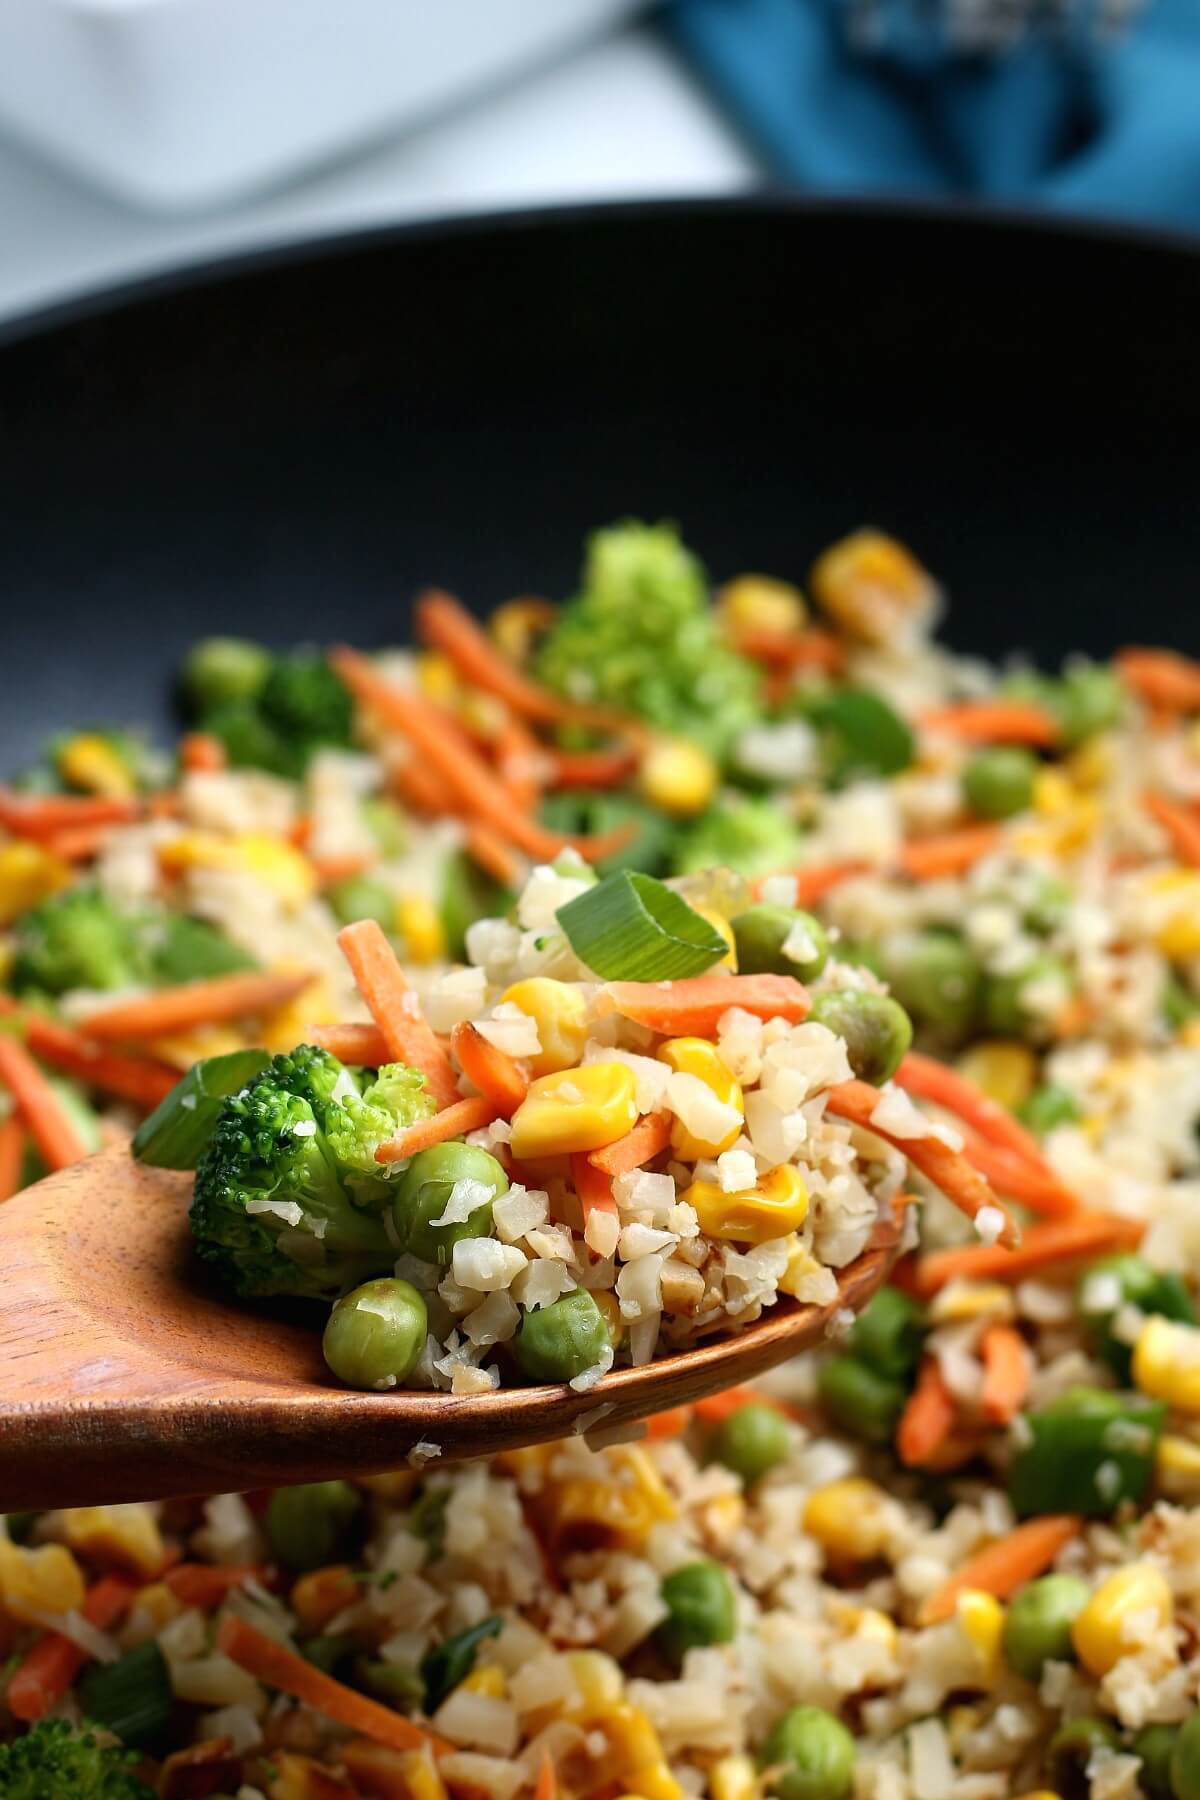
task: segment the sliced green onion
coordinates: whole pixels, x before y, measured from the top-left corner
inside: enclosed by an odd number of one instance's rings
[[[420,1672],[425,1684],[425,1711],[431,1715],[443,1701],[473,1670],[478,1647],[485,1639],[499,1635],[504,1625],[503,1617],[493,1615],[449,1638],[426,1654],[420,1665]]]
[[[271,1059],[266,1051],[255,1049],[228,1053],[196,1063],[140,1126],[131,1143],[134,1158],[151,1166],[182,1170],[193,1169],[212,1132],[224,1100],[251,1080]]]
[[[729,953],[728,941],[677,893],[652,877],[625,870],[611,875],[558,909],[557,919],[578,958],[591,970],[606,979],[655,981],[687,977],[703,972]]]
[[[171,1681],[163,1654],[155,1643],[147,1642],[126,1653],[114,1663],[93,1667],[81,1682],[79,1696],[81,1709],[87,1720],[106,1727],[131,1748],[146,1750],[157,1745],[169,1724],[173,1701]]]

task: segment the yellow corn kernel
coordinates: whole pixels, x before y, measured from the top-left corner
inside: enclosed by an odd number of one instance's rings
[[[329,983],[325,977],[319,976],[288,1001],[264,1015],[256,1041],[273,1054],[287,1053],[308,1039],[310,1027],[315,1024],[336,1023],[340,1015],[333,998]]]
[[[718,1495],[703,1505],[700,1511],[700,1527],[708,1543],[720,1553],[727,1552],[734,1539],[745,1523],[747,1507],[742,1493],[731,1492]]]
[[[614,1549],[636,1550],[643,1544],[655,1520],[655,1513],[644,1495],[634,1487],[599,1478],[576,1477],[558,1486],[551,1495],[548,1508],[552,1541],[559,1554],[577,1550]]]
[[[427,965],[445,958],[447,947],[445,928],[437,908],[429,898],[417,894],[400,896],[396,906],[395,922],[398,933],[402,937],[407,960],[417,965]]]
[[[845,633],[866,642],[882,644],[931,620],[938,590],[928,573],[904,545],[877,530],[862,529],[835,543],[819,557],[810,573],[809,587],[815,601]]]
[[[1071,778],[1079,789],[1089,791],[1104,786],[1113,774],[1115,761],[1115,746],[1111,735],[1099,734],[1087,741],[1068,758],[1066,766]]]
[[[448,658],[437,652],[426,652],[417,658],[417,679],[421,693],[427,698],[444,705],[452,705],[456,702],[459,691],[459,684],[454,666]]]
[[[60,752],[57,759],[59,773],[68,785],[105,798],[126,799],[133,798],[137,791],[136,784],[127,766],[112,745],[102,735],[86,733],[74,736]]]
[[[306,903],[317,890],[317,876],[312,864],[297,848],[281,838],[265,833],[248,833],[226,839],[214,833],[190,832],[170,841],[159,850],[160,865],[169,873],[179,873],[192,868],[210,868],[248,875],[274,893],[288,910],[295,910]]]
[[[957,1067],[961,1073],[979,1087],[990,1098],[1013,1112],[1029,1097],[1037,1078],[1037,1060],[1028,1045],[1015,1041],[997,1039],[978,1043],[959,1057]]]
[[[864,1477],[852,1476],[831,1482],[812,1491],[805,1505],[803,1520],[804,1529],[836,1560],[869,1561],[880,1553],[888,1534],[888,1496],[878,1485]]]
[[[688,1161],[714,1157],[730,1147],[740,1134],[744,1117],[744,1105],[741,1087],[731,1074],[713,1043],[698,1037],[684,1037],[667,1040],[660,1046],[656,1056],[674,1071],[695,1077],[709,1089],[720,1103],[735,1108],[739,1118],[716,1140],[699,1138],[689,1131],[680,1118],[673,1118],[671,1129],[671,1145],[677,1156]]]
[[[761,1791],[757,1765],[751,1756],[741,1753],[721,1757],[709,1770],[709,1788],[713,1800],[756,1800]]]
[[[403,1751],[359,1737],[339,1745],[337,1756],[355,1785],[355,1791],[364,1795],[386,1795],[391,1800],[448,1800],[448,1792],[429,1749]],[[457,1791],[466,1792],[465,1784]]]
[[[1200,1017],[1186,1022],[1179,1031],[1179,1042],[1187,1048],[1200,1048]]]
[[[28,1548],[15,1545],[4,1535],[0,1535],[0,1607],[13,1618],[23,1622],[37,1623],[39,1613],[62,1613],[81,1607],[86,1592],[83,1574],[72,1552],[62,1545],[54,1544]]]
[[[788,1262],[778,1285],[780,1291],[794,1297],[799,1297],[801,1285],[822,1267],[811,1251],[804,1246],[793,1233],[788,1248]]]
[[[1166,1434],[1159,1439],[1156,1454],[1156,1478],[1159,1491],[1171,1499],[1191,1501],[1200,1500],[1200,1445],[1192,1440],[1172,1434]]]
[[[498,1665],[488,1664],[476,1668],[460,1683],[461,1688],[467,1691],[499,1699],[505,1696],[507,1689],[507,1680],[504,1672]]]
[[[949,1708],[945,1716],[945,1725],[952,1754],[958,1757],[961,1753],[966,1739],[979,1725],[982,1715],[981,1708],[977,1705],[961,1703]]]
[[[639,773],[639,782],[643,794],[651,804],[672,815],[689,817],[703,812],[710,803],[717,786],[718,770],[713,758],[701,746],[683,738],[661,738],[652,742],[642,758]]]
[[[1191,756],[1200,759],[1200,719],[1196,719],[1185,731],[1185,741]]]
[[[716,602],[723,619],[735,641],[743,633],[762,633],[781,636],[801,631],[806,623],[808,609],[801,590],[789,583],[769,576],[748,574],[736,578],[725,584],[717,593]]]
[[[70,867],[58,857],[35,843],[15,840],[0,846],[0,925],[7,925],[28,909],[68,884],[72,879]]]
[[[877,1644],[889,1654],[895,1653],[898,1642],[898,1633],[894,1622],[884,1613],[875,1608],[853,1605],[840,1598],[832,1598],[826,1603],[832,1621],[849,1636],[862,1638]]]
[[[133,1601],[128,1614],[117,1636],[122,1649],[132,1649],[146,1642],[157,1639],[159,1633],[186,1609],[164,1582],[152,1582],[140,1588]]]
[[[503,604],[490,616],[489,630],[498,647],[514,662],[523,663],[528,659],[536,638],[555,622],[558,610],[552,602],[541,597],[521,596]]]
[[[577,987],[548,977],[533,977],[519,981],[508,988],[502,996],[502,1003],[512,1004],[536,1022],[541,1047],[536,1057],[528,1059],[535,1077],[556,1073],[576,1066],[582,1056],[587,1034],[587,1003]]]
[[[1033,796],[1034,810],[1045,817],[1059,818],[1066,814],[1076,799],[1076,789],[1067,775],[1059,767],[1047,766],[1039,769],[1034,777]]]
[[[599,1149],[625,1135],[637,1121],[636,1081],[632,1070],[623,1064],[599,1062],[538,1077],[531,1083],[527,1096],[512,1117],[512,1154],[519,1160]]]
[[[707,1236],[735,1242],[746,1242],[756,1245],[795,1232],[804,1221],[808,1207],[807,1190],[798,1169],[791,1165],[781,1165],[768,1173],[755,1189],[727,1193],[714,1183],[694,1182],[681,1197],[695,1209],[702,1232]]]
[[[101,1562],[116,1562],[147,1579],[162,1570],[166,1549],[154,1514],[149,1506],[141,1503],[64,1509],[59,1515],[62,1533],[70,1549]]]
[[[1004,1627],[1005,1609],[995,1597],[985,1591],[968,1589],[959,1595],[956,1607],[956,1620],[962,1632],[976,1653],[984,1680],[990,1684],[998,1672],[1001,1635]]]
[[[616,1461],[631,1473],[634,1488],[640,1493],[656,1520],[673,1522],[678,1516],[678,1508],[653,1459],[643,1447],[636,1445],[625,1445],[615,1452]]]
[[[1121,1568],[1102,1582],[1073,1622],[1072,1639],[1077,1653],[1085,1668],[1098,1679],[1107,1674],[1122,1657],[1135,1652],[1174,1616],[1171,1590],[1162,1572],[1151,1563],[1134,1563]]]
[[[247,1048],[245,1033],[231,1025],[208,1025],[196,1027],[193,1031],[178,1033],[148,1041],[147,1048],[157,1060],[164,1062],[173,1068],[186,1072],[197,1062],[212,1056],[221,1055]]]
[[[308,1756],[289,1751],[273,1750],[267,1767],[265,1791],[269,1800],[353,1800],[358,1790],[323,1764]]]
[[[1053,1790],[1042,1789],[1028,1792],[1018,1797],[1018,1800],[1061,1800],[1060,1796]]]
[[[623,1701],[613,1709],[605,1720],[602,1728],[613,1758],[622,1769],[622,1773],[656,1762],[662,1755],[661,1743],[654,1725],[643,1711]]]
[[[1146,892],[1153,897],[1154,912],[1157,922],[1153,935],[1154,942],[1163,955],[1174,961],[1185,961],[1200,955],[1200,872],[1188,868],[1156,871],[1146,882]]]
[[[620,1346],[627,1332],[627,1323],[621,1315],[619,1302],[612,1290],[596,1290],[592,1296],[605,1321],[614,1349]]]
[[[607,1716],[621,1703],[624,1690],[624,1675],[616,1659],[604,1652],[593,1650],[576,1650],[567,1653],[567,1662],[580,1699],[571,1703],[567,1710],[571,1718],[586,1726]]]
[[[712,926],[725,941],[728,947],[726,955],[720,958],[715,967],[728,967],[736,974],[737,968],[736,942],[732,927],[728,919],[714,909],[695,905],[693,909]]]
[[[947,1324],[982,1318],[1008,1320],[1014,1318],[1016,1313],[1015,1299],[1011,1288],[1001,1283],[984,1283],[959,1279],[950,1282],[935,1295],[928,1308],[928,1318],[932,1324]]]
[[[663,1756],[653,1762],[639,1766],[625,1776],[631,1794],[641,1800],[684,1800],[685,1790],[671,1772],[669,1765]]]
[[[355,1582],[349,1564],[324,1566],[300,1576],[291,1590],[290,1604],[302,1628],[309,1633],[321,1633],[330,1620],[361,1597],[361,1591]]]
[[[1200,1329],[1156,1315],[1147,1319],[1141,1328],[1133,1352],[1132,1370],[1135,1386],[1152,1398],[1166,1401],[1174,1409],[1192,1416],[1200,1416]]]

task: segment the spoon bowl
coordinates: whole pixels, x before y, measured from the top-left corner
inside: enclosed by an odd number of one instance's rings
[[[193,1253],[186,1211],[192,1176],[139,1165],[121,1145],[56,1174],[4,1202],[0,1215],[0,1511],[235,1491],[385,1471],[435,1458],[445,1461],[482,1456],[588,1430],[609,1431],[750,1379],[826,1337],[839,1310],[860,1311],[883,1281],[899,1246],[903,1208],[878,1225],[868,1249],[839,1274],[837,1299],[824,1307],[781,1301],[745,1330],[639,1367],[615,1370],[584,1394],[563,1385],[503,1388],[479,1397],[397,1390],[368,1394],[337,1386],[325,1368],[318,1331],[213,1293]]]

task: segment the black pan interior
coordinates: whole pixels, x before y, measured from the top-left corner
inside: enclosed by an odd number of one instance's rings
[[[143,720],[165,729],[169,670],[196,634],[237,630],[274,640],[402,640],[415,587],[437,581],[483,609],[516,590],[569,593],[587,528],[628,513],[677,518],[718,578],[746,565],[799,576],[825,541],[866,520],[907,538],[952,590],[952,641],[991,654],[1019,648],[1050,662],[1074,647],[1103,652],[1130,638],[1200,648],[1198,466],[1200,428],[1200,250],[1185,242],[917,209],[759,201],[606,208],[377,233],[226,265],[8,328],[0,355],[0,585],[5,623],[0,768],[11,769],[49,729],[81,720]]]

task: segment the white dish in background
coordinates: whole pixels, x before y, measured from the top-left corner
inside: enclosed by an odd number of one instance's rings
[[[0,4],[0,126],[95,182],[142,206],[167,211],[225,202],[415,120],[641,9],[645,0],[3,0]]]

